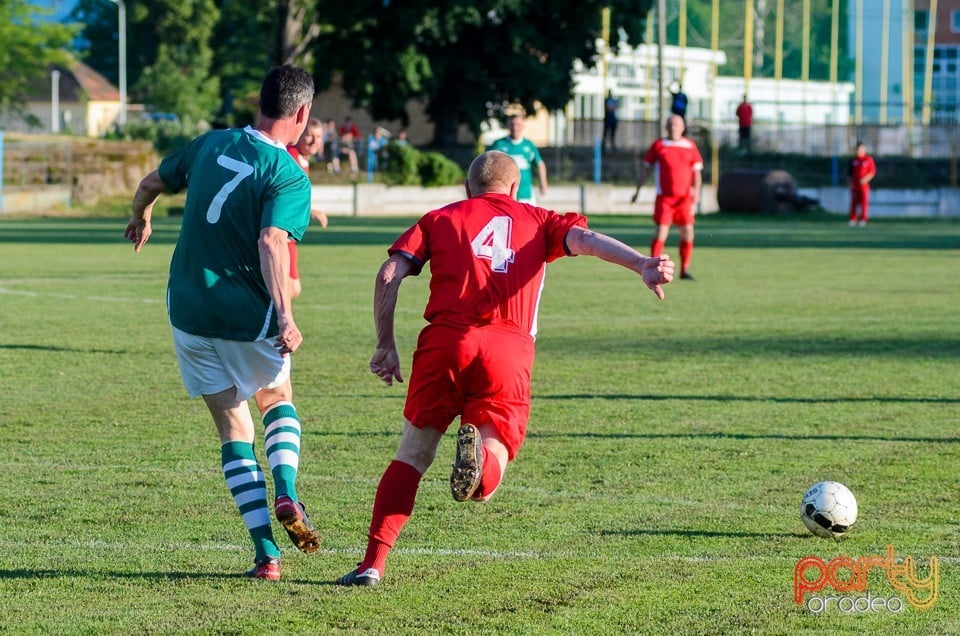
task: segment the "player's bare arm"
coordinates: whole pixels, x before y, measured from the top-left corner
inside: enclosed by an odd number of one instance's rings
[[[377,337],[376,350],[370,361],[370,370],[384,381],[388,386],[392,386],[394,379],[399,382],[404,382],[400,373],[399,355],[396,347],[394,326],[395,322],[395,311],[401,282],[407,276],[413,273],[415,266],[407,257],[395,253],[381,265],[375,284],[374,303],[374,318]]]
[[[566,234],[566,244],[571,255],[590,255],[632,270],[641,276],[645,285],[660,299],[664,299],[664,292],[661,286],[673,280],[675,263],[665,254],[658,257],[646,257],[622,242],[609,236],[579,227],[574,227]]]
[[[134,243],[135,252],[139,252],[152,233],[151,219],[153,207],[160,195],[166,191],[166,187],[159,175],[158,171],[154,170],[143,178],[139,184],[133,199],[132,208],[132,216],[126,227],[124,237]]]
[[[289,250],[287,244],[289,236],[285,230],[274,227],[267,227],[261,231],[258,243],[262,275],[275,308],[279,329],[279,333],[275,340],[275,345],[282,354],[293,353],[302,343],[302,335],[294,321],[287,274],[289,270]]]
[[[649,176],[651,169],[645,162],[641,162],[638,171],[638,176],[636,182],[636,188],[631,198],[631,203],[635,203],[637,200],[642,186]]]
[[[700,200],[702,184],[702,170],[698,169],[694,171],[693,183],[692,202],[693,206],[696,207]]]

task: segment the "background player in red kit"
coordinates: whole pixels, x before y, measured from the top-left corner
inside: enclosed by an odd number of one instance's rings
[[[461,422],[457,435],[457,456],[449,485],[456,501],[489,499],[499,486],[507,463],[515,457],[525,437],[530,408],[530,377],[533,363],[537,313],[546,264],[563,256],[592,255],[634,271],[659,298],[663,298],[662,284],[672,281],[674,265],[667,256],[648,258],[613,238],[586,229],[586,218],[576,213],[561,214],[515,201],[521,175],[512,157],[501,152],[489,151],[476,158],[469,168],[466,185],[467,199],[428,213],[396,240],[378,274],[373,302],[378,344],[369,368],[387,384],[402,380],[394,333],[394,314],[401,280],[417,273],[430,261],[430,293],[424,315],[429,324],[421,331],[413,360],[400,443],[397,452],[382,477],[376,493],[366,552],[358,568],[337,579],[339,584],[373,586],[380,582],[388,553],[412,513],[421,478],[433,461],[443,433],[459,414]]]
[[[309,177],[310,171],[310,165],[309,161],[314,155],[323,153],[323,124],[319,119],[310,118],[306,127],[297,143],[287,146],[287,150]],[[302,290],[298,267],[298,251],[296,241],[292,240],[288,242],[290,257],[290,270],[291,298],[296,298],[301,294]],[[319,222],[324,229],[328,226],[328,218],[322,211],[311,207],[311,217]]]
[[[653,220],[656,227],[650,248],[651,256],[656,257],[662,253],[671,225],[679,226],[680,239],[679,248],[682,279],[693,280],[689,267],[693,251],[694,235],[694,210],[699,202],[702,179],[703,160],[695,142],[683,136],[685,128],[683,118],[677,115],[671,115],[666,122],[667,137],[654,142],[643,157],[637,180],[637,188],[631,201],[636,201],[641,187],[651,173],[655,172],[656,196]]]
[[[849,162],[849,178],[851,193],[849,216],[849,225],[853,226],[858,224],[862,226],[866,225],[868,218],[869,196],[870,188],[869,184],[876,174],[875,162],[871,156],[867,154],[866,147],[863,142],[857,142],[855,155]],[[861,215],[858,217],[858,207]]]

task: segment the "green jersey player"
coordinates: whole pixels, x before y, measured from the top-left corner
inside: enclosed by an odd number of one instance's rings
[[[544,196],[547,191],[547,179],[546,166],[535,144],[523,136],[524,128],[524,118],[519,115],[512,115],[508,120],[509,134],[493,142],[487,149],[506,153],[512,157],[517,164],[520,171],[520,182],[516,200],[525,203],[536,204],[537,200],[533,190],[533,166],[537,166],[540,196]]]
[[[160,194],[187,191],[181,231],[170,266],[167,300],[177,358],[188,395],[203,397],[220,435],[223,474],[255,546],[255,564],[247,576],[277,581],[280,577],[280,551],[272,534],[265,479],[253,450],[255,430],[247,399],[254,397],[264,422],[264,446],[275,485],[274,513],[299,550],[311,553],[319,548],[320,538],[297,497],[295,485],[299,465],[301,425],[292,401],[290,356],[303,341],[293,317],[288,279],[289,261],[288,239],[300,240],[309,222],[311,185],[306,175],[285,148],[298,140],[307,123],[314,94],[313,78],[304,70],[287,65],[269,71],[260,92],[260,119],[256,127],[211,131],[167,158],[138,185],[125,235],[139,252],[150,236],[152,209]]]

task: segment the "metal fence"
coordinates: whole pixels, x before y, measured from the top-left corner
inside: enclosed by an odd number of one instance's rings
[[[852,154],[857,141],[863,141],[873,155],[923,158],[954,158],[960,149],[960,124],[950,123],[921,126],[862,124],[837,125],[766,122],[754,122],[751,133],[753,149],[757,151],[822,156],[847,155]],[[617,147],[623,149],[641,149],[647,147],[662,134],[656,121],[620,121],[616,137]],[[719,124],[711,128],[706,121],[690,120],[689,127],[697,132],[698,141],[733,147],[738,146],[738,129],[735,122]],[[599,120],[575,120],[569,125],[566,146],[594,146],[603,133],[603,122]]]

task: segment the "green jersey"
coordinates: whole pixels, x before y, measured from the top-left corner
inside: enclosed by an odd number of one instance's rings
[[[532,142],[525,138],[516,141],[507,136],[493,142],[488,150],[504,152],[512,157],[517,164],[520,171],[520,180],[517,195],[517,199],[521,201],[528,201],[533,199],[533,178],[532,167],[542,162],[542,158],[537,147]]]
[[[187,189],[187,195],[180,234],[171,262],[167,293],[168,312],[171,324],[182,331],[198,336],[243,341],[252,341],[274,336],[279,332],[272,301],[262,275],[258,242],[261,230],[268,227],[280,228],[299,241],[306,230],[310,217],[311,187],[309,179],[284,146],[249,128],[218,130],[204,134],[161,162],[158,173],[168,190],[175,193]]]

